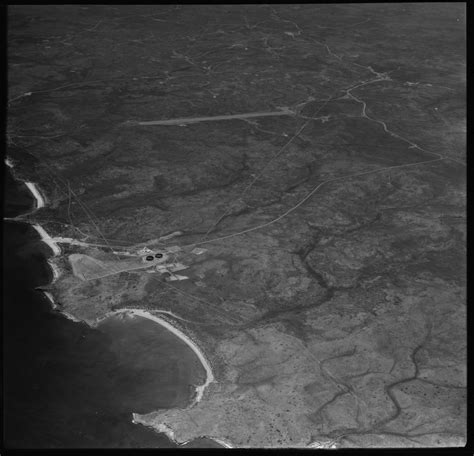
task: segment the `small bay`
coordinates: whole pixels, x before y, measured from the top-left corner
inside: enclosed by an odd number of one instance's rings
[[[35,289],[50,282],[52,275],[46,260],[50,252],[32,227],[24,223],[4,222],[4,274],[3,307],[4,361],[4,441],[6,448],[164,448],[177,446],[165,436],[131,422],[132,412],[147,413],[158,409],[187,405],[194,391],[193,385],[202,383],[204,373],[199,361],[190,348],[163,327],[143,318],[114,316],[107,318],[95,328],[69,320],[52,308],[44,293]],[[5,181],[5,215],[11,217],[30,210],[34,202],[25,187],[8,175]]]

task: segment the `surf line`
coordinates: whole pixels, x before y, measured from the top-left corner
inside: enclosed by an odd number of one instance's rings
[[[180,444],[179,442],[174,442],[177,443],[180,445],[185,445],[197,439],[201,438],[205,438],[209,440],[212,440],[221,445],[222,447],[227,448],[234,448],[228,441],[220,438],[203,436],[193,439],[191,439]]]
[[[110,312],[104,317],[96,321],[97,324],[104,319],[116,314],[126,314],[134,316],[137,316],[148,319],[163,326],[187,344],[191,348],[198,358],[206,371],[206,379],[203,385],[196,386],[196,395],[193,401],[189,407],[192,407],[201,401],[205,390],[210,384],[216,381],[209,362],[205,357],[198,345],[189,337],[180,330],[166,320],[141,309],[133,309],[127,308],[125,309],[120,309],[116,311]]]
[[[141,309],[122,309],[108,313],[104,318],[116,314],[124,313],[135,316],[139,316],[155,322],[166,328],[176,336],[182,340],[191,348],[198,358],[206,371],[206,379],[203,385],[196,386],[196,395],[193,401],[189,407],[192,407],[201,401],[205,390],[211,383],[215,382],[215,378],[210,364],[194,341],[166,320]],[[54,258],[61,255],[62,251],[58,244],[46,231],[40,224],[31,224],[40,236],[42,241],[49,246],[53,253]],[[32,194],[35,199],[35,207],[30,214],[46,206],[47,200],[41,193],[36,183],[23,181]],[[53,284],[60,275],[60,269],[52,262],[48,260],[48,263],[52,269],[53,273]],[[54,309],[58,308],[51,293],[43,291]],[[162,430],[173,441],[174,434],[172,430],[168,428]],[[79,322],[81,321],[64,312],[60,311],[65,317],[74,321]],[[13,163],[8,159],[4,162],[9,168],[14,169]],[[95,322],[96,325],[102,318]],[[133,416],[134,420],[136,415],[134,412]]]
[[[61,253],[61,249],[55,241],[51,237],[41,225],[37,224],[33,224],[32,227],[37,231],[40,236],[42,241],[50,247],[50,248],[53,252],[55,257],[60,255]],[[55,274],[55,279],[60,276],[58,275],[59,271],[57,267],[53,267],[53,274]]]
[[[234,448],[228,441],[220,438],[210,437],[208,437],[224,447],[225,448]]]
[[[32,224],[32,226],[40,236],[42,241],[49,246],[53,253],[53,257],[59,256],[62,252],[59,246],[40,224]],[[34,210],[28,214],[31,214],[37,211],[37,210],[46,206],[46,198],[41,193],[37,185],[32,182],[22,181],[30,191],[34,198],[35,204]],[[48,258],[46,263],[51,267],[53,275],[52,284],[59,278],[61,271],[55,263]],[[47,292],[42,291],[51,302],[53,309],[56,309],[57,307],[51,294]],[[6,166],[10,168],[13,174],[14,164],[8,157],[4,159]],[[21,181],[21,180],[14,176],[14,178]],[[27,223],[26,221],[22,221],[23,223]]]
[[[196,437],[196,438],[181,442],[176,439],[175,434],[171,427],[164,423],[159,424],[155,425],[151,425],[147,423],[143,423],[140,419],[140,415],[133,412],[132,424],[139,424],[158,432],[163,433],[167,436],[169,440],[180,446],[183,446],[191,442],[200,438],[205,438],[209,440],[213,440],[225,448],[234,448],[234,446],[226,440],[219,438],[206,436]]]
[[[53,253],[53,258],[61,255],[62,251],[57,242],[47,232],[40,224],[32,224],[32,226],[40,236],[42,241],[49,246]],[[36,206],[32,213],[46,205],[47,199],[43,197],[36,183],[28,182],[24,183],[28,187],[35,198]],[[56,303],[52,294],[46,291],[43,291],[50,302],[53,309],[57,311],[67,319],[77,323],[85,323],[71,314],[62,310]],[[47,262],[51,269],[53,274],[53,278],[51,283],[53,283],[61,276],[61,269],[48,257]]]
[[[70,320],[76,323],[86,324],[85,322],[75,317],[72,314],[62,311],[56,303],[53,296],[50,292],[43,290],[42,290],[50,302],[53,309],[54,310],[58,312],[63,316],[69,320]]]
[[[215,378],[212,371],[210,364],[201,351],[197,344],[190,338],[181,331],[164,319],[140,309],[121,309],[106,315],[108,316],[119,313],[127,313],[131,315],[138,316],[151,320],[163,326],[182,340],[190,347],[197,356],[206,371],[206,380],[204,384],[196,387],[196,396],[191,406],[201,401],[205,390],[211,382],[215,382]],[[37,231],[40,236],[42,241],[48,245],[53,252],[54,257],[61,255],[61,249],[58,244],[46,231],[40,224],[33,224],[32,227]],[[37,185],[32,182],[24,182],[27,187],[31,192],[35,199],[35,208],[33,212],[46,206],[46,198],[43,197]],[[48,261],[53,271],[53,282],[60,276],[60,269],[53,263]],[[7,167],[13,168],[13,164],[10,160],[6,160]],[[50,294],[47,299],[52,300],[52,296]]]
[[[35,199],[36,205],[35,209],[39,209],[45,207],[45,199],[44,199],[35,183],[24,181],[25,184],[33,195]]]

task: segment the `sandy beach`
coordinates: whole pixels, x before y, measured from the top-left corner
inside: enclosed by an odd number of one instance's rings
[[[54,300],[54,299],[51,293],[43,290],[42,292],[43,292],[50,302],[53,309],[56,310],[58,307]]]
[[[38,224],[32,224],[33,228],[37,231],[41,238],[43,242],[49,246],[53,252],[54,256],[58,256],[62,253],[60,248],[42,226]],[[43,197],[36,184],[31,182],[23,182],[30,191],[34,197],[36,203],[35,208],[32,213],[41,208],[45,207],[45,198]],[[57,267],[52,265],[53,264],[49,262],[53,270],[55,280],[59,275],[59,271]],[[11,164],[9,166],[13,167]]]
[[[34,196],[36,203],[36,209],[39,209],[45,207],[45,200],[41,194],[38,188],[34,183],[24,181],[25,184]]]
[[[198,358],[206,371],[206,380],[202,385],[196,386],[196,394],[194,400],[188,407],[192,407],[201,401],[206,389],[211,383],[215,381],[211,366],[196,343],[189,337],[166,320],[141,309],[122,309],[109,313],[92,324],[88,323],[91,326],[96,326],[100,321],[113,315],[124,313],[130,315],[145,318],[159,324],[167,329],[187,344],[191,348]],[[37,231],[40,236],[42,241],[50,247],[53,252],[54,257],[61,255],[61,249],[56,241],[70,241],[67,243],[77,243],[72,239],[64,238],[56,239],[52,238],[40,224],[32,224],[33,228]],[[45,207],[45,199],[41,194],[36,184],[29,182],[24,182],[27,187],[35,198],[36,204],[33,212],[40,208]],[[75,322],[83,322],[74,316],[60,310],[58,306],[55,302],[53,295],[49,292],[43,291],[51,303],[53,309],[59,311],[67,318]],[[176,443],[174,432],[167,425],[163,424],[157,430],[167,435],[170,440]],[[53,278],[52,282],[56,281],[60,274],[60,270],[53,261],[47,260],[53,272]],[[224,447],[229,448],[233,448],[230,444],[220,439],[212,439]],[[133,423],[139,423],[134,418],[138,418],[138,414],[133,413]],[[6,158],[5,163],[12,168],[13,164]],[[170,311],[165,313],[173,314]]]
[[[47,261],[52,270],[53,274],[53,278],[52,283],[53,283],[58,279],[61,274],[61,270],[60,269],[52,260],[48,259]]]
[[[164,319],[150,313],[141,309],[123,309],[107,314],[105,318],[114,314],[125,313],[132,315],[137,316],[151,320],[166,328],[186,343],[193,351],[197,356],[202,364],[206,372],[206,380],[204,384],[196,387],[196,396],[193,402],[190,406],[200,402],[203,396],[205,390],[209,384],[215,381],[211,366],[196,343],[182,332]],[[59,256],[61,253],[61,249],[55,241],[40,224],[32,224],[33,228],[37,231],[41,238],[41,240],[49,246],[53,252],[54,256]],[[25,184],[34,196],[36,201],[36,210],[45,206],[45,201],[35,183],[29,182],[25,182]],[[51,266],[53,273],[53,282],[60,276],[60,269],[51,261],[47,263]],[[68,318],[75,321],[81,321],[63,312],[62,313]],[[52,302],[54,307],[55,305],[51,293],[48,297]]]
[[[208,438],[212,440],[213,440],[224,447],[225,448],[234,448],[231,444],[224,440],[219,438],[209,437]]]
[[[174,326],[167,321],[144,310],[140,309],[122,309],[108,313],[105,317],[96,322],[97,324],[105,318],[110,316],[124,313],[135,316],[139,316],[155,322],[163,326],[182,340],[192,349],[199,359],[203,366],[206,372],[206,380],[204,384],[196,387],[196,396],[193,402],[189,407],[191,407],[200,402],[203,396],[205,390],[209,385],[210,383],[215,382],[215,380],[210,363],[208,361],[204,356],[200,349],[195,342]]]
[[[61,250],[57,243],[53,240],[41,225],[37,224],[32,224],[33,227],[38,233],[41,237],[42,241],[48,245],[50,247],[54,254],[54,256],[58,256],[61,254]]]
[[[57,243],[51,237],[41,225],[37,224],[33,224],[32,227],[37,231],[41,238],[41,240],[49,246],[53,252],[54,257],[61,255],[61,250]],[[41,194],[36,184],[29,182],[23,182],[30,191],[34,197],[36,202],[34,212],[40,208],[45,207],[45,199]],[[52,284],[59,278],[61,272],[59,268],[52,260],[48,259],[47,262],[51,268],[53,275]],[[51,293],[44,291],[45,294],[52,304],[53,309],[57,309],[57,306]],[[13,164],[7,157],[4,162],[8,167],[13,168]],[[64,314],[66,317],[75,321],[80,321],[69,315]]]

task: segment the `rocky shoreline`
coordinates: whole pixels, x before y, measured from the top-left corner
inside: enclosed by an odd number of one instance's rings
[[[201,401],[205,390],[210,384],[216,381],[212,369],[211,365],[204,355],[199,346],[189,337],[165,319],[154,315],[142,309],[120,309],[106,314],[92,323],[79,319],[69,313],[62,310],[56,303],[52,293],[45,290],[39,290],[43,292],[50,302],[53,310],[58,311],[68,319],[78,323],[85,323],[91,326],[95,326],[105,319],[114,315],[125,313],[129,315],[138,316],[152,321],[166,328],[190,347],[196,355],[205,369],[206,375],[205,383],[196,387],[196,395],[193,401],[189,404],[187,408],[193,407],[197,403]],[[53,258],[58,257],[63,253],[59,245],[47,232],[40,224],[33,223],[32,226],[40,236],[42,241],[53,251]],[[36,183],[23,181],[33,196],[35,201],[35,206],[32,211],[27,214],[30,215],[47,205],[47,198],[43,196],[37,184]],[[60,277],[62,272],[55,262],[48,258],[47,262],[51,268],[53,276],[50,286]],[[165,424],[157,431],[165,433],[170,440],[178,444],[185,444],[175,441],[173,432]],[[10,169],[14,169],[14,164],[10,159],[6,158],[5,163]],[[232,448],[229,443],[224,443],[215,439],[211,439],[227,448]],[[137,414],[132,413],[132,422],[137,424],[140,422],[136,420]]]

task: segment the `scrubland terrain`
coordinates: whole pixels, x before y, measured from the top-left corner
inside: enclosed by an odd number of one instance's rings
[[[9,27],[9,153],[27,179],[38,182],[50,204],[33,215],[52,235],[120,246],[144,245],[170,232],[182,232],[165,244],[182,246],[178,255],[188,266],[189,280],[170,284],[144,270],[128,271],[85,282],[74,276],[65,254],[58,261],[64,272],[53,288],[62,309],[90,323],[113,310],[130,307],[173,312],[172,321],[199,344],[212,366],[216,380],[206,390],[202,401],[191,408],[162,410],[137,417],[138,422],[157,428],[166,423],[179,443],[200,437],[218,437],[238,447],[292,447],[319,446],[356,447],[459,446],[465,443],[466,428],[465,109],[465,7],[463,4],[409,4],[241,6],[11,7]],[[184,125],[141,125],[137,122],[275,111],[287,107],[294,115],[208,121]],[[64,246],[64,254],[80,253],[106,261],[119,261],[108,248]],[[208,250],[198,257],[188,250],[196,244]]]

